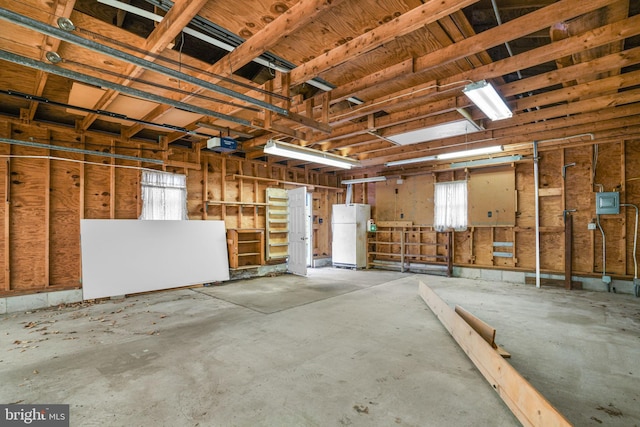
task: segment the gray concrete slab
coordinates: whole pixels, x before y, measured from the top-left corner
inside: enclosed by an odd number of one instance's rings
[[[236,282],[231,286],[222,285],[203,288],[197,291],[263,313],[272,313],[344,294],[368,287],[378,285],[402,277],[409,277],[411,274],[385,271],[352,270],[341,268],[323,268],[319,269],[309,269],[307,278],[290,274],[282,276],[266,277]]]
[[[518,422],[417,294],[418,278],[426,281],[449,303],[459,303],[498,329],[498,341],[513,354],[512,364],[576,425],[628,426],[640,423],[636,366],[640,356],[639,303],[632,296],[547,289],[539,290],[529,286],[377,271],[357,271],[327,268],[311,271],[308,279],[288,276],[232,282],[224,286],[160,292],[97,304],[79,303],[64,308],[0,315],[0,403],[70,403],[72,425],[207,426],[391,426],[518,426]]]

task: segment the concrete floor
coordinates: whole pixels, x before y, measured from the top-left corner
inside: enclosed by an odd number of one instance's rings
[[[546,288],[539,291],[530,286],[379,271],[358,271],[324,268],[311,270],[308,278],[285,276],[231,282],[223,286],[168,291],[130,297],[123,300],[0,316],[0,403],[70,403],[71,426],[493,426],[519,425],[515,418],[417,294],[417,280],[423,280],[451,305],[459,304],[498,329],[497,342],[513,354],[511,363],[576,426],[640,426],[640,300],[626,295]]]

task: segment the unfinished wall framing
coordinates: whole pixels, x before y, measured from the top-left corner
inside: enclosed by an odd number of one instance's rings
[[[164,166],[141,161],[117,159],[88,154],[80,154],[0,143],[0,196],[4,202],[0,206],[0,215],[3,219],[0,234],[0,245],[3,255],[0,259],[0,294],[4,296],[81,287],[80,219],[137,219],[141,212],[140,183],[140,167],[187,174],[187,207],[191,220],[223,220],[227,229],[265,229],[266,187],[291,188],[306,184],[314,200],[314,254],[330,257],[330,205],[340,201],[342,191],[335,176],[306,169],[248,160],[237,157],[170,145],[166,142],[130,141],[123,142],[106,134],[91,132],[78,133],[66,127],[55,125],[26,124],[18,120],[4,119],[0,122],[0,137],[43,143],[164,161]]]
[[[266,189],[307,186],[312,198],[313,257],[329,257],[331,253],[331,205],[344,202],[344,189],[339,187],[339,177],[300,167],[287,167],[281,164],[261,162],[194,149],[140,140],[123,142],[109,135],[92,132],[77,133],[63,126],[28,124],[12,119],[4,119],[0,124],[0,135],[5,138],[31,141],[164,161],[165,167],[140,160],[128,160],[5,144],[0,144],[0,208],[1,224],[0,291],[4,296],[81,287],[80,219],[135,219],[141,214],[140,167],[158,168],[187,175],[189,218],[201,220],[223,220],[227,228],[266,228]],[[564,214],[573,215],[573,248],[573,274],[597,277],[602,271],[602,241],[600,231],[588,229],[587,225],[595,222],[595,191],[619,191],[622,203],[640,204],[640,140],[629,140],[584,147],[545,147],[540,153],[541,262],[542,272],[562,274],[564,270]],[[511,270],[533,271],[535,265],[534,190],[532,162],[515,163],[511,170],[514,180],[512,201],[515,207],[515,224],[475,225],[453,235],[454,265]],[[372,216],[377,221],[409,221],[427,231],[433,224],[433,183],[467,178],[469,172],[464,170],[444,170],[413,175],[377,183],[354,185],[353,201],[372,204]],[[601,215],[600,221],[607,240],[606,272],[617,279],[631,279],[634,272],[633,251],[634,209],[623,207],[619,215]]]
[[[381,182],[354,186],[354,199],[377,204],[373,216],[376,221],[412,221],[413,225],[433,226],[433,183],[467,178],[471,184],[474,176],[479,177],[488,185],[484,191],[475,184],[469,186],[469,204],[478,203],[477,212],[470,208],[470,224],[467,230],[454,233],[454,264],[458,266],[473,266],[508,270],[531,271],[535,270],[535,225],[533,164],[529,159],[507,167],[476,169],[438,170],[396,178]],[[595,224],[595,191],[620,191],[621,203],[640,205],[640,140],[629,140],[590,146],[564,147],[560,146],[544,147],[540,154],[539,200],[540,204],[541,266],[543,273],[565,274],[564,215],[572,215],[574,225],[572,233],[572,274],[597,277],[603,271],[601,231],[589,229],[588,224]],[[606,272],[615,278],[631,280],[634,273],[633,250],[633,237],[635,222],[635,209],[622,207],[620,215],[601,215],[600,220],[606,239]],[[492,225],[486,221],[487,212],[497,210],[487,207],[497,203],[499,213],[511,209],[514,217]],[[508,171],[507,176],[492,176],[498,171]]]

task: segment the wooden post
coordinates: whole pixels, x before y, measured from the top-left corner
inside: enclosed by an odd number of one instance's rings
[[[221,159],[221,201],[226,201],[226,157],[222,156]],[[221,208],[221,218],[224,222],[226,219],[226,205],[222,203]]]
[[[565,289],[570,290],[572,289],[572,278],[571,280],[572,272],[572,230],[573,222],[571,213],[566,213],[565,216]]]
[[[110,162],[111,165],[110,170],[110,201],[109,205],[110,219],[115,219],[115,201],[116,179],[116,159],[111,157]],[[113,138],[111,141],[111,147],[110,151],[112,154],[115,153],[115,141]]]
[[[44,188],[45,192],[44,197],[44,207],[45,211],[44,218],[45,223],[44,226],[45,239],[44,252],[44,287],[50,286],[50,254],[51,238],[50,227],[51,219],[50,221],[51,211],[51,159],[45,159],[45,177]],[[47,130],[47,141],[50,142],[51,138],[51,132]],[[47,157],[51,155],[51,150],[47,149],[46,153]]]
[[[237,178],[238,191],[237,192],[237,201],[239,202],[237,214],[237,218],[236,220],[238,228],[243,228],[243,211],[244,207],[242,204],[245,200],[244,189],[243,191],[244,184],[244,180],[241,178]],[[244,166],[242,160],[238,160],[238,172],[240,176],[244,175]]]
[[[4,290],[7,291],[11,290],[10,245],[10,210],[11,196],[10,192],[11,186],[11,159],[12,145],[7,144],[3,152],[6,152],[7,157],[4,163],[5,167],[4,186],[5,197],[4,204],[4,228],[3,232],[4,246]],[[12,129],[11,124],[7,122],[3,130],[4,136],[8,138],[12,138]]]
[[[448,234],[447,255],[447,277],[451,277],[452,276],[453,268],[453,232],[449,230]]]
[[[136,200],[136,218],[140,218],[142,211],[142,188],[141,184],[142,176],[142,171],[138,170],[137,174],[138,178],[138,183],[136,191],[137,195]],[[141,143],[138,143],[136,153],[137,157],[142,157]],[[138,168],[142,168],[142,162],[137,160],[136,164]]]
[[[202,163],[202,182],[203,180],[202,187],[202,220],[207,220],[208,216],[208,167],[209,165],[208,156],[204,156]]]

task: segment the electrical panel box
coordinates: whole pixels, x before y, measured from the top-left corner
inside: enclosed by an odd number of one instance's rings
[[[596,195],[596,215],[609,214],[620,214],[620,193],[616,192],[597,192]]]

